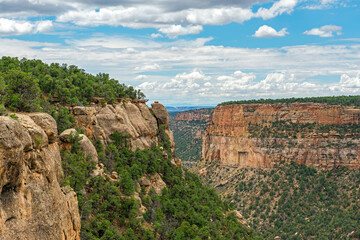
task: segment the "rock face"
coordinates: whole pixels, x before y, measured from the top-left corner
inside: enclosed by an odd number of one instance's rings
[[[286,135],[286,131],[272,134],[280,136],[263,135],[254,136],[252,126],[270,132],[274,123],[286,123],[290,126],[316,124],[323,127],[330,126],[350,124],[360,124],[360,109],[355,109],[351,107],[311,103],[295,103],[291,104],[250,104],[217,106],[213,114],[212,119],[203,138],[202,158],[218,161],[223,165],[237,167],[270,168],[282,161],[287,162],[295,162],[313,166],[319,169],[329,169],[340,166],[345,166],[351,168],[360,168],[359,136],[349,134],[340,134],[331,130],[326,133],[312,131],[302,134],[301,131],[291,136]]]
[[[203,121],[208,122],[211,120],[211,116],[213,111],[213,109],[196,109],[198,110],[193,110],[181,112],[176,115],[176,120],[179,121]]]
[[[31,114],[17,114],[18,119],[0,116],[0,239],[69,239],[79,239],[80,227],[80,219],[76,194],[68,187],[60,187],[62,172],[60,152],[57,141],[57,129],[55,121],[51,116],[41,113],[33,113]]]
[[[152,108],[153,109],[151,109],[158,121],[159,125],[162,124],[164,124],[167,128],[169,124],[169,115],[165,107],[161,104],[157,102],[155,102],[151,104]]]
[[[159,103],[152,103],[154,116],[144,102],[134,101],[127,101],[114,106],[110,105],[103,107],[100,105],[95,105],[88,107],[75,106],[71,110],[77,123],[77,126],[83,129],[90,138],[100,140],[105,144],[111,141],[109,136],[116,131],[123,133],[127,133],[133,150],[137,148],[142,149],[149,148],[158,142],[157,136],[158,128],[158,122],[162,124],[168,124],[169,115],[168,114],[165,107]]]
[[[92,143],[87,136],[83,134],[79,134],[79,136],[81,139],[79,142],[80,145],[82,150],[87,157],[90,156],[92,161],[96,163],[98,163],[98,155],[96,149]],[[76,129],[68,129],[64,131],[59,135],[59,138],[63,144],[62,143],[62,148],[66,149],[71,147],[71,144],[69,144],[69,138],[77,133]]]

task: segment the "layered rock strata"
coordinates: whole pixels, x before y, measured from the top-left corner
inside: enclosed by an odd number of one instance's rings
[[[320,126],[351,125],[358,125],[360,121],[360,109],[349,107],[312,103],[294,103],[292,104],[249,104],[217,106],[214,112],[210,123],[203,138],[202,158],[218,161],[223,165],[234,167],[270,168],[281,162],[295,162],[313,166],[319,169],[327,169],[341,166],[356,168],[360,167],[359,137],[352,134],[340,134],[331,130],[327,133],[312,132],[300,133],[285,137],[262,137],[252,134],[250,127],[255,125],[265,131],[271,131],[271,123],[282,122],[294,124],[316,124]]]
[[[62,172],[60,151],[57,141],[57,128],[55,120],[49,114],[39,113],[21,114],[12,115],[13,117],[0,116],[0,238],[5,240],[12,239],[80,239],[79,235],[81,226],[76,193],[70,187],[60,187]]]

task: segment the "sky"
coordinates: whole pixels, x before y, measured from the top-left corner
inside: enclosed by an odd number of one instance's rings
[[[169,106],[202,105],[215,105],[225,101],[249,99],[345,95],[360,95],[360,0],[214,0],[203,1],[185,0],[180,1],[170,0],[107,0],[0,0],[0,55],[22,58],[39,59],[49,64],[53,62],[75,65],[92,74],[109,73],[111,77],[142,90],[150,101],[158,101]]]

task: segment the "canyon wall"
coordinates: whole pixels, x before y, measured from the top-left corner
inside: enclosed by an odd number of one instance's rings
[[[31,240],[40,239],[73,240],[80,239],[81,224],[76,193],[68,186],[64,187],[60,186],[63,180],[63,173],[61,162],[60,147],[65,149],[70,148],[67,136],[76,129],[65,130],[59,137],[55,120],[50,115],[43,113],[18,113],[0,117],[0,240],[17,239],[27,239]],[[105,145],[109,143],[111,134],[116,131],[127,134],[132,150],[148,148],[159,143],[158,132],[161,125],[165,125],[165,131],[169,136],[173,148],[174,146],[172,132],[168,129],[169,117],[165,107],[159,103],[153,103],[150,110],[143,101],[129,100],[118,104],[102,106],[98,104],[93,104],[88,107],[79,106],[71,107],[70,110],[76,121],[76,126],[84,130],[85,135],[81,134],[80,146],[86,155],[91,155],[94,162],[98,163],[97,153],[90,139],[102,141]],[[173,164],[180,166],[182,162],[178,159],[172,159]],[[101,169],[101,164],[97,164],[97,169]]]
[[[208,109],[203,109],[191,110],[177,113],[176,118],[175,120],[180,121],[193,121],[195,120],[209,122],[211,119],[211,115],[213,111],[212,107]]]
[[[360,168],[359,137],[358,127],[360,120],[360,110],[350,107],[312,103],[294,103],[292,104],[246,104],[217,106],[214,112],[210,123],[203,138],[202,158],[217,161],[224,166],[238,167],[270,168],[281,162],[295,162],[313,166],[319,169],[327,169],[341,166]]]
[[[0,239],[80,239],[80,219],[76,194],[70,187],[60,187],[62,175],[61,158],[59,149],[56,122],[50,115],[42,113],[32,113],[30,114],[16,114],[11,117],[5,116],[0,116]]]

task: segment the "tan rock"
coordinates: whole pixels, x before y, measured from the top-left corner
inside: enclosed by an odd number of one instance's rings
[[[169,121],[169,115],[165,107],[161,104],[157,102],[155,102],[150,105],[152,106],[151,110],[154,114],[159,124],[163,124],[167,127],[168,127]]]
[[[144,176],[138,180],[138,181],[141,187],[142,186],[146,187],[147,193],[150,189],[150,187],[154,189],[155,192],[159,195],[163,194],[162,193],[162,190],[165,186],[166,188],[166,183],[162,180],[161,176],[157,173],[153,175],[148,175]]]
[[[350,168],[359,168],[360,164],[359,139],[353,138],[340,139],[340,135],[332,131],[330,133],[322,134],[309,133],[306,137],[299,134],[294,137],[288,138],[251,138],[248,129],[249,123],[264,126],[268,122],[280,120],[298,123],[339,124],[345,124],[352,123],[359,124],[360,118],[360,109],[354,109],[351,107],[313,103],[294,103],[292,104],[243,104],[235,105],[217,106],[213,114],[211,123],[208,127],[203,137],[202,158],[217,162],[224,166],[233,167],[270,168],[282,162],[290,163],[292,161],[302,164],[310,165],[318,169],[331,169],[335,167],[342,166]],[[344,146],[339,148],[335,146]]]
[[[55,119],[51,116],[49,114],[43,113],[26,113],[35,123],[43,129],[48,137],[49,143],[54,143],[57,139],[58,135],[58,131]]]
[[[79,134],[79,136],[81,139],[79,142],[80,145],[82,150],[86,156],[90,156],[92,161],[96,163],[98,162],[98,155],[96,149],[92,143],[87,136],[83,134]],[[67,143],[69,142],[69,138],[71,135],[71,134],[75,135],[77,133],[76,129],[68,129],[64,131],[59,135],[59,138],[62,142]]]
[[[76,195],[70,188],[61,188],[59,181],[62,172],[60,154],[59,148],[57,143],[48,142],[48,136],[42,128],[38,125],[28,116],[21,114],[17,114],[20,118],[16,120],[9,117],[0,117],[0,190],[1,194],[0,203],[0,239],[27,239],[31,240],[42,239],[80,239],[80,219],[77,202]],[[51,117],[43,115],[44,119],[51,119]],[[52,130],[57,126],[50,126]],[[42,142],[37,142],[40,137]]]

